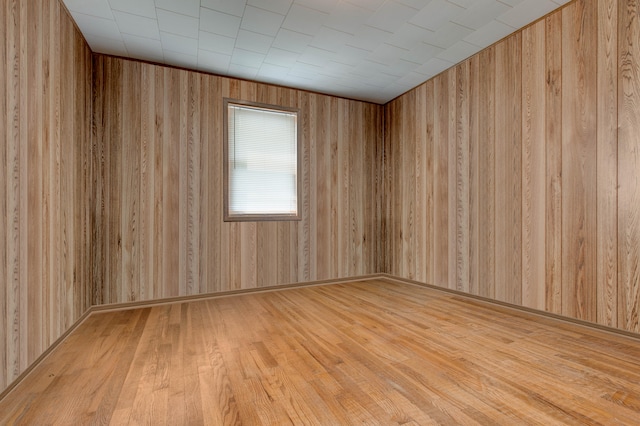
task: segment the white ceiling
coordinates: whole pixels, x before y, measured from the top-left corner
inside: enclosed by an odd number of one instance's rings
[[[557,8],[570,0],[63,0],[93,51],[178,66],[223,75],[299,88],[355,99],[385,103],[522,27]]]

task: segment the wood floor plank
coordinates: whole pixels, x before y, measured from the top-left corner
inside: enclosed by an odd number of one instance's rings
[[[88,424],[351,424],[633,424],[640,416],[640,339],[622,336],[423,287],[382,280],[372,280],[209,299],[92,315],[0,403],[0,424]]]

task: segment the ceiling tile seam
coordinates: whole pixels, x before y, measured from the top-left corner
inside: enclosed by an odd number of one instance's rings
[[[244,18],[247,6],[246,0],[245,3],[240,21],[240,23],[237,30],[235,35],[234,50],[239,49],[238,46],[237,45],[238,39],[238,35],[240,31],[242,28],[242,21]],[[232,61],[233,59],[233,52],[232,54]],[[247,50],[245,49],[240,49],[241,50]],[[258,52],[254,52],[252,53],[256,53]]]

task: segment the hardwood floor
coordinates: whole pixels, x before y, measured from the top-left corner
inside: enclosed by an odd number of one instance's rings
[[[637,424],[640,420],[640,340],[550,319],[427,288],[381,280],[371,280],[225,297],[112,312],[94,313],[0,403],[0,424],[354,424]]]

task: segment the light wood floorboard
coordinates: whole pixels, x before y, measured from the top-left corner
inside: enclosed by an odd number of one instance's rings
[[[373,280],[257,293],[93,314],[0,403],[0,424],[386,424],[542,424],[637,424],[640,419],[640,340],[543,317],[428,288],[380,280]]]

